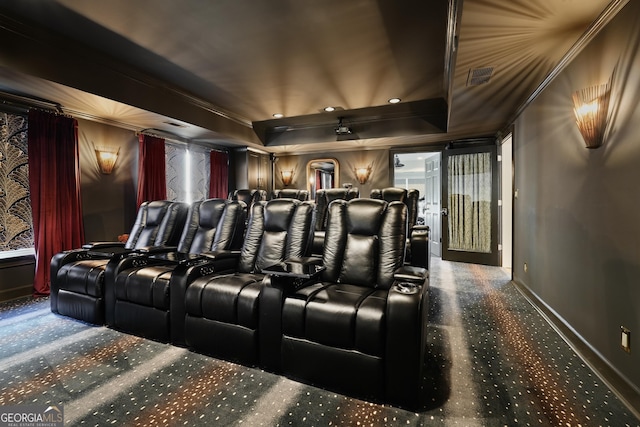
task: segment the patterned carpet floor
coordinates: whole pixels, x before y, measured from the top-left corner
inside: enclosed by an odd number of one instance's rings
[[[56,315],[50,312],[48,299],[26,299],[0,305],[0,405],[61,405],[64,409],[65,426],[136,426],[156,425],[191,426],[233,425],[256,426],[333,426],[337,425],[384,426],[639,426],[640,422],[584,363],[509,281],[508,273],[499,268],[447,262],[435,258],[431,274],[430,326],[424,391],[425,409],[418,413],[348,397],[300,383],[266,372],[218,360],[186,350]]]

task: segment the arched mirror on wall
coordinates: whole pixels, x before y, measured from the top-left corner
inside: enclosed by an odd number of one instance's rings
[[[327,188],[335,188],[339,186],[339,178],[340,174],[339,169],[339,164],[336,159],[328,158],[324,158],[320,159],[312,159],[307,164],[307,184],[310,198],[315,199],[316,190]]]

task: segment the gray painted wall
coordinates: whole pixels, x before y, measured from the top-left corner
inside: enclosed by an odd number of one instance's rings
[[[519,195],[514,204],[514,279],[525,285],[563,319],[598,353],[636,388],[640,390],[640,341],[633,341],[630,355],[621,349],[620,326],[626,326],[635,335],[640,334],[640,174],[640,79],[640,31],[640,2],[630,2],[516,121],[514,137],[515,185]],[[574,91],[606,82],[613,74],[609,125],[605,145],[597,150],[587,150],[575,124],[571,96]]]
[[[307,164],[310,160],[322,158],[332,158],[338,162],[340,171],[339,176],[339,185],[350,183],[359,189],[361,196],[368,196],[373,188],[383,188],[391,185],[391,180],[389,164],[389,150],[359,150],[357,151],[339,151],[328,153],[322,153],[295,155],[280,155],[275,167],[274,182],[276,189],[285,188],[282,182],[280,170],[294,170],[293,182],[287,188],[307,189],[307,181],[306,170]],[[364,184],[360,184],[355,175],[354,168],[371,165],[372,170],[369,180]]]
[[[78,134],[80,158],[81,180],[81,191],[85,236],[86,242],[99,241],[115,241],[119,234],[128,233],[134,223],[136,214],[137,170],[138,141],[133,131],[84,120],[78,120]],[[120,149],[118,159],[112,174],[106,175],[101,173],[97,163],[94,146],[106,146]]]

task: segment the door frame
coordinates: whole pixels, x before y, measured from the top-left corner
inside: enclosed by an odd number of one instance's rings
[[[499,266],[500,264],[498,207],[498,199],[500,198],[499,181],[499,173],[497,157],[497,146],[493,143],[490,144],[462,146],[459,148],[448,148],[442,151],[441,168],[442,173],[441,178],[442,189],[441,193],[442,221],[441,227],[442,239],[441,251],[443,260],[463,262],[487,265]],[[491,190],[492,195],[491,200],[491,252],[487,253],[471,252],[448,249],[449,237],[448,214],[443,214],[449,210],[448,183],[448,160],[450,156],[469,154],[481,153],[484,152],[491,152],[492,187]]]
[[[422,154],[428,157],[438,155],[439,159],[440,176],[439,177],[441,181],[442,174],[442,157],[444,148],[444,144],[443,146],[414,147],[407,149],[394,149],[389,151],[389,159],[390,181],[392,186],[396,186],[396,180],[395,155],[413,155]],[[441,252],[433,253],[432,247],[434,235],[432,229],[429,234],[429,238],[431,242],[429,251],[432,256],[441,257]],[[442,244],[442,238],[439,236],[437,244],[438,248],[440,248]],[[438,223],[441,227],[442,222],[440,213],[438,213]],[[420,195],[421,197],[426,196],[424,190]],[[440,181],[439,188],[441,191],[442,185]],[[442,230],[440,227],[439,234],[442,235]],[[442,193],[439,198],[441,203],[442,197]]]

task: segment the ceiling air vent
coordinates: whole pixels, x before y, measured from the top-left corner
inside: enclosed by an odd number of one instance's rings
[[[182,124],[170,121],[165,121],[162,123],[175,127],[182,128],[186,128],[187,126]]]
[[[466,86],[474,86],[484,84],[488,82],[492,76],[493,71],[495,67],[484,67],[480,68],[470,69],[469,72]]]

